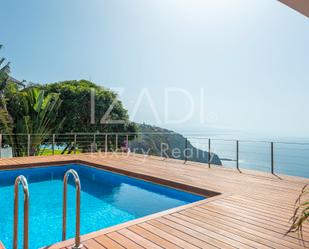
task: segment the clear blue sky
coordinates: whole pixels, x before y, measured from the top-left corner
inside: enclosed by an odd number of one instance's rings
[[[12,62],[12,75],[19,79],[42,83],[73,79],[88,79],[110,88],[121,87],[125,91],[121,98],[135,121],[151,123],[180,130],[190,130],[199,131],[214,127],[288,135],[309,135],[309,117],[308,113],[309,91],[309,19],[275,0],[108,0],[30,0],[24,1],[10,0],[1,2],[0,17],[0,41],[5,47],[0,53]],[[164,91],[168,87],[177,87],[189,92],[194,102],[194,112],[187,121],[180,124],[167,123],[164,119],[164,110],[167,104],[164,100]],[[167,109],[170,118],[177,119],[190,111],[190,100],[182,93],[172,92],[170,96]],[[145,97],[141,100],[139,108],[135,106],[142,88],[146,88],[154,103],[153,107]],[[204,104],[200,99],[200,88],[204,88]],[[206,122],[200,123],[201,111],[206,117]],[[152,111],[154,106],[158,115]]]

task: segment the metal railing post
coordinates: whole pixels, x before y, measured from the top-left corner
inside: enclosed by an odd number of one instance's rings
[[[0,134],[0,160],[2,157],[2,134]]]
[[[80,242],[80,198],[81,186],[80,179],[76,171],[72,169],[69,169],[65,174],[63,180],[63,207],[62,228],[62,240],[66,240],[66,226],[67,206],[67,184],[69,176],[71,173],[73,175],[76,187],[76,224],[75,239],[75,243],[72,249],[78,249],[83,247],[83,246]]]
[[[108,139],[107,141],[108,137],[108,136],[109,135],[105,134],[105,154],[108,150],[108,147],[107,149],[108,143]]]
[[[129,152],[129,137],[130,136],[126,135],[126,151]]]
[[[94,132],[93,137],[93,147],[92,145],[93,149],[92,147],[92,152],[96,152],[96,135]]]
[[[185,158],[185,162],[184,162],[185,164],[188,160],[187,152],[188,144],[188,140],[189,139],[185,138],[185,151],[183,152],[185,152],[184,156]]]
[[[274,144],[275,143],[271,142],[271,173],[274,174]]]
[[[30,144],[31,140],[30,142],[31,138],[31,136],[29,133],[27,136],[27,155],[30,156]]]
[[[118,134],[114,135],[116,136],[115,139],[115,148],[116,146],[115,150],[117,153],[118,149]]]
[[[208,142],[208,166],[210,169],[211,165],[211,140],[209,137]]]
[[[236,167],[238,171],[239,169],[239,140],[236,140]]]
[[[13,236],[13,249],[17,249],[18,247],[18,201],[19,183],[21,183],[23,188],[24,196],[24,219],[23,230],[24,228],[23,235],[23,247],[24,249],[28,249],[28,236],[29,232],[28,228],[29,222],[29,193],[28,184],[26,178],[22,175],[21,175],[16,178],[14,186],[14,215]]]
[[[55,155],[55,134],[52,134],[52,155]]]
[[[76,154],[77,138],[77,134],[75,132],[74,137],[74,154]]]

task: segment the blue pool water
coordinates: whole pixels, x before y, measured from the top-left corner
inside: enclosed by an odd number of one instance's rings
[[[84,234],[151,214],[168,209],[204,199],[203,197],[163,186],[86,166],[74,164],[69,165],[17,170],[0,171],[0,240],[3,242],[7,249],[12,248],[13,224],[13,186],[15,178],[20,174],[25,175],[29,183],[30,199],[30,215],[29,232],[30,248],[37,248],[57,242],[61,240],[62,218],[62,199],[63,175],[69,169],[75,169],[80,176],[82,188],[81,199],[81,234]],[[75,229],[75,188],[71,178],[68,187],[68,201],[67,232],[68,238],[74,237]],[[22,190],[20,188],[19,227],[19,248],[22,248],[23,200]]]

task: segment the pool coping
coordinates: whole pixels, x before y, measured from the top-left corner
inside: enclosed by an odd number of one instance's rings
[[[113,232],[124,228],[144,222],[170,214],[184,210],[188,209],[189,208],[195,207],[211,202],[231,196],[233,194],[219,194],[219,195],[202,200],[191,203],[177,207],[169,209],[159,212],[135,219],[125,222],[109,227],[98,230],[87,234],[81,235],[81,242],[98,237],[98,236]],[[64,241],[60,241],[55,243],[54,244],[42,247],[39,249],[52,249],[57,248],[70,246],[70,245],[74,244],[74,238],[71,238]]]
[[[121,174],[130,177],[150,182],[169,187],[199,195],[209,198],[222,194],[222,193],[206,189],[195,187],[190,185],[177,182],[160,178],[147,175],[126,170],[116,168],[102,164],[94,163],[78,159],[73,160],[61,161],[45,162],[31,163],[6,165],[0,167],[0,171],[5,170],[20,169],[33,168],[37,168],[51,166],[63,166],[69,164],[79,164],[100,169],[115,173]]]

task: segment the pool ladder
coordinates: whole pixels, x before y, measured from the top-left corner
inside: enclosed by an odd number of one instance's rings
[[[81,186],[80,179],[76,171],[72,169],[69,169],[65,174],[63,180],[63,208],[62,229],[62,240],[64,241],[66,238],[66,227],[67,221],[66,223],[67,205],[67,184],[69,176],[72,174],[76,187],[76,224],[75,239],[75,243],[72,249],[79,249],[83,247],[83,246],[80,242],[80,196]]]
[[[14,185],[14,217],[13,240],[13,249],[18,249],[18,200],[19,184],[21,184],[23,188],[24,196],[24,222],[23,227],[24,231],[23,244],[23,249],[28,249],[29,245],[29,227],[29,191],[28,184],[26,179],[22,174],[16,178]],[[67,205],[67,184],[70,174],[74,175],[73,176],[76,187],[76,226],[75,239],[75,243],[72,249],[77,249],[84,248],[80,241],[80,196],[81,186],[80,179],[76,171],[70,168],[65,174],[63,180],[63,206],[62,229],[62,240],[66,240],[66,227],[67,221],[66,223]]]
[[[21,175],[16,178],[14,185],[14,216],[13,237],[13,249],[17,249],[18,247],[18,200],[19,184],[21,184],[23,188],[24,196],[24,222],[23,226],[24,232],[23,243],[23,247],[24,249],[28,249],[28,235],[29,229],[28,231],[29,219],[29,191],[28,184],[26,178],[22,175]]]

